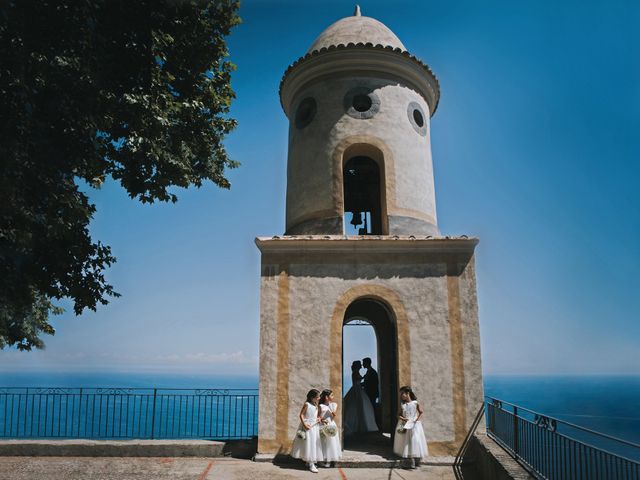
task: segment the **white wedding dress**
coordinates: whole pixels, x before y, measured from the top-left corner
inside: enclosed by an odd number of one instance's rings
[[[364,391],[360,384],[361,377],[358,372],[352,375],[352,386],[344,397],[343,407],[344,411],[343,420],[343,429],[345,436],[356,433],[378,431],[373,407],[371,401]]]

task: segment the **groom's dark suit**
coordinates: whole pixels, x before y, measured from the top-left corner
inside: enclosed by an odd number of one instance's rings
[[[379,381],[378,374],[372,367],[368,367],[363,379],[362,385],[365,392],[374,406],[378,398]]]

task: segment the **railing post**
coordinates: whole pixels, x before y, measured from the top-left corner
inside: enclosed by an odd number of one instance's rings
[[[513,423],[514,445],[514,453],[516,457],[516,459],[519,455],[519,443],[518,420],[518,407],[514,405],[513,410]]]
[[[488,405],[488,411],[489,413],[488,417],[489,431],[493,433],[495,433],[495,406],[492,398],[492,400]]]
[[[25,394],[25,399],[24,406],[25,404],[24,411],[24,422],[23,431],[25,436],[26,436],[28,412],[29,389],[27,386]],[[33,416],[33,412],[31,412],[32,414]]]
[[[154,439],[155,418],[156,410],[156,408],[157,388],[154,388],[153,400],[152,415],[151,434],[149,438]]]
[[[77,437],[80,437],[80,433],[82,416],[82,403],[83,393],[83,389],[82,386],[79,390],[78,411],[78,416]],[[85,414],[86,416],[86,411]]]

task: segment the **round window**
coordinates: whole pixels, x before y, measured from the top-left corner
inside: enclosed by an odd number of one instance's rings
[[[370,88],[364,87],[357,87],[348,91],[344,98],[344,106],[347,114],[353,118],[362,119],[372,118],[379,110],[380,106],[380,102],[379,98]]]
[[[418,109],[414,109],[413,112],[413,117],[415,122],[419,127],[423,127],[424,125],[424,118],[422,114]]]
[[[371,108],[372,102],[371,98],[367,95],[363,94],[358,94],[353,97],[352,105],[355,110],[359,112],[366,112]]]
[[[427,119],[425,115],[424,111],[422,107],[419,103],[415,102],[410,102],[407,108],[407,114],[409,121],[414,129],[418,134],[422,136],[426,136],[427,132]]]
[[[310,97],[307,97],[300,103],[297,109],[295,116],[295,124],[298,129],[302,129],[311,123],[317,111],[317,104],[314,98]]]

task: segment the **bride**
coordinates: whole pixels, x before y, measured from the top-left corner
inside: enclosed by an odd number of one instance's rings
[[[343,426],[345,436],[355,433],[377,431],[378,428],[376,424],[374,410],[371,402],[361,386],[362,377],[359,372],[362,366],[360,361],[354,361],[351,366],[352,374],[352,386],[346,394],[344,398],[343,407]]]

